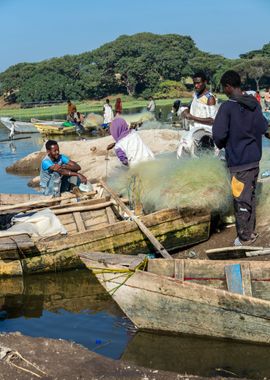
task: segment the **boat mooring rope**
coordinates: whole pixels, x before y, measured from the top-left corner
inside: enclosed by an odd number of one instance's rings
[[[103,280],[103,282],[113,282],[117,279],[123,277],[123,274],[126,274],[126,276],[122,282],[113,288],[108,291],[109,294],[112,295],[122,286],[126,283],[129,278],[138,270],[140,270],[144,271],[146,267],[148,260],[147,258],[146,258],[141,262],[133,269],[128,269],[130,268],[125,269],[121,269],[105,268],[107,269],[94,267],[92,268],[88,266],[88,267],[95,275],[109,273],[114,273],[118,275],[113,277],[108,280]]]

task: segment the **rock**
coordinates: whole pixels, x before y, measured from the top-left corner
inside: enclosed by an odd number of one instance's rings
[[[34,152],[19,160],[10,166],[6,168],[6,171],[10,173],[14,173],[31,174],[29,175],[39,172],[40,168],[40,165],[42,160],[46,154],[45,152]]]

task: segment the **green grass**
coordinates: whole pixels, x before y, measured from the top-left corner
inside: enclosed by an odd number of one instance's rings
[[[7,116],[13,117],[18,119],[29,120],[33,117],[36,118],[53,118],[58,116],[56,115],[64,115],[67,111],[67,107],[66,103],[62,103],[64,104],[42,107],[37,107],[24,109],[18,108],[6,108],[0,109],[0,116]],[[92,100],[80,102],[75,102],[78,111],[83,113],[96,112],[102,112],[102,108],[104,103],[104,99],[99,101]],[[122,101],[124,110],[135,108],[139,108],[147,106],[148,101],[144,99],[137,99],[127,96],[121,96]],[[160,99],[155,101],[157,106],[163,106],[172,105],[175,99]],[[182,103],[188,103],[192,98],[181,98]],[[110,98],[113,106],[117,96],[112,96],[108,98]],[[225,98],[222,94],[218,97],[221,99]]]

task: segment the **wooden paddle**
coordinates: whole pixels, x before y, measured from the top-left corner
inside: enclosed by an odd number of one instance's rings
[[[100,180],[100,183],[103,187],[111,196],[128,216],[137,224],[140,229],[145,235],[153,245],[156,249],[164,258],[168,259],[172,259],[172,257],[162,245],[155,237],[148,228],[144,225],[142,221],[136,217],[117,195],[103,180]]]

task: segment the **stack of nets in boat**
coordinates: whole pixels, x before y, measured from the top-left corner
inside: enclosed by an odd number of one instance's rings
[[[87,128],[94,128],[101,125],[103,122],[103,117],[100,115],[93,113],[89,113],[85,119],[84,122],[84,127]]]
[[[166,208],[175,208],[190,207],[196,209],[201,209],[205,208],[225,214],[231,210],[232,203],[230,185],[230,178],[224,162],[221,161],[214,157],[206,155],[199,158],[178,160],[174,156],[160,157],[152,161],[144,162],[125,172],[120,172],[115,176],[110,179],[110,185],[117,191],[128,197],[134,208],[139,203],[143,206],[144,212],[148,213]]]

